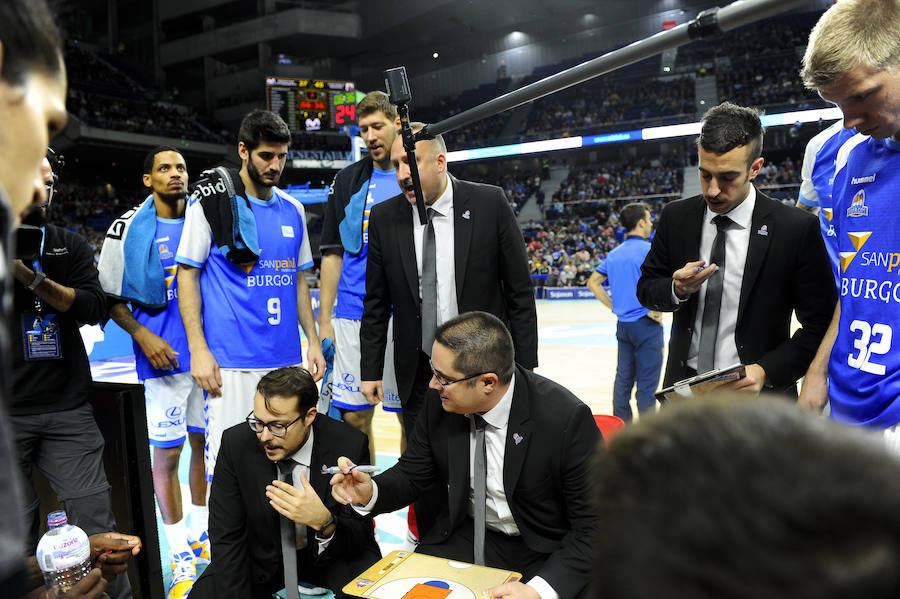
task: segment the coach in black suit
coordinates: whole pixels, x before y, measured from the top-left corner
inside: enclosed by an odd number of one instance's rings
[[[591,465],[601,437],[588,407],[562,386],[514,364],[512,339],[501,321],[486,312],[468,312],[451,319],[437,328],[432,356],[433,376],[422,412],[406,449],[396,465],[373,479],[350,468],[345,457],[339,463],[345,471],[332,479],[332,493],[339,502],[355,504],[362,513],[376,514],[393,511],[415,500],[425,488],[441,487],[442,499],[435,526],[423,535],[416,551],[477,564],[477,535],[483,530],[484,565],[523,572],[523,581],[492,590],[492,596],[549,597],[554,591],[563,599],[578,597],[586,592],[596,520],[592,506]],[[478,429],[484,425],[486,489],[483,500],[478,496]],[[479,527],[478,505],[484,506],[483,526]]]
[[[329,485],[330,475],[321,474],[322,465],[333,466],[341,455],[353,455],[362,463],[370,463],[367,436],[348,425],[317,414],[318,391],[308,371],[295,367],[284,367],[269,373],[260,381],[248,421],[225,430],[211,489],[209,527],[212,562],[191,590],[191,597],[217,599],[232,597],[270,599],[272,594],[285,586],[280,527],[280,519],[287,517],[298,525],[305,525],[305,548],[296,549],[299,579],[329,588],[340,597],[342,587],[381,557],[370,520],[360,517],[347,507],[339,505],[331,496]],[[293,470],[293,487],[279,480],[277,462],[287,462]],[[299,536],[297,546],[303,546]]]
[[[762,165],[763,132],[757,111],[725,102],[705,113],[698,145],[702,195],[670,203],[663,210],[651,248],[643,264],[636,294],[643,305],[651,310],[674,311],[664,386],[698,373],[739,362],[747,365],[747,378],[732,383],[730,388],[758,392],[763,389],[796,396],[796,382],[806,371],[833,315],[836,293],[817,219],[805,212],[783,204],[757,191],[751,183]],[[790,330],[793,310],[801,326],[792,336]]]
[[[381,384],[388,320],[393,309],[394,363],[406,432],[411,432],[430,376],[428,361],[434,327],[456,314],[479,309],[494,314],[508,326],[514,341],[516,362],[528,369],[537,366],[537,321],[533,290],[522,234],[501,188],[457,180],[446,173],[446,147],[441,137],[416,143],[417,162],[426,204],[436,211],[433,221],[437,255],[437,320],[427,341],[423,341],[423,315],[428,317],[420,293],[425,235],[415,210],[415,197],[402,138],[398,135],[392,147],[391,155],[402,194],[376,205],[371,212],[368,231],[369,241],[364,308],[360,329],[362,391],[373,403],[381,398]]]

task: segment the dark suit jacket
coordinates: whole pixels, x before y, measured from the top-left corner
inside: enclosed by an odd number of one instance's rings
[[[490,312],[506,323],[513,337],[517,362],[530,369],[537,365],[537,320],[533,289],[522,235],[503,191],[498,187],[461,181],[450,177],[453,188],[454,239],[457,300],[459,313],[476,310]],[[368,231],[369,239],[364,306],[360,332],[361,352],[361,376],[363,380],[381,380],[388,321],[393,309],[394,320],[393,333],[396,378],[401,399],[409,397],[414,382],[418,352],[421,348],[421,319],[418,277],[412,223],[413,207],[404,195],[399,195],[375,206],[371,211]]]
[[[593,459],[601,438],[589,408],[570,392],[552,381],[517,366],[505,448],[503,478],[506,497],[523,541],[531,550],[550,555],[536,574],[543,578],[565,599],[577,596],[586,586],[590,577],[591,547],[597,527],[591,485]],[[468,417],[444,411],[435,391],[429,390],[408,447],[395,466],[376,477],[378,496],[373,513],[391,512],[412,502],[422,490],[434,485],[446,490],[436,523],[421,541],[428,544],[444,542],[468,517],[470,423]],[[505,565],[515,571],[515,563]]]
[[[270,598],[272,593],[284,587],[280,534],[279,514],[270,505],[264,488],[277,478],[277,466],[267,458],[256,436],[244,422],[224,431],[213,480],[210,497],[209,531],[212,559],[211,564],[195,584],[191,597],[221,599],[225,597]],[[333,466],[341,454],[350,457],[356,463],[371,463],[366,435],[343,423],[318,415],[313,424],[314,436],[309,481],[328,509],[335,515],[337,527],[334,537],[322,555],[316,555],[318,548],[313,529],[308,529],[308,547],[298,552],[298,572],[301,580],[329,587],[339,595],[343,585],[381,558],[371,520],[358,517],[349,507],[339,505],[332,497],[329,484],[331,476],[318,472],[322,465]]]
[[[752,216],[750,238],[739,302],[735,340],[741,362],[747,364],[758,363],[766,370],[768,390],[796,396],[796,381],[804,375],[831,320],[836,300],[836,291],[818,221],[809,213],[781,203],[757,191],[756,202]],[[638,300],[650,310],[674,311],[664,387],[687,377],[686,365],[698,303],[697,293],[680,305],[672,302],[672,274],[689,262],[709,258],[698,256],[706,204],[702,195],[669,203],[662,212],[650,250],[642,266],[642,274],[637,287]],[[801,326],[791,337],[790,332],[792,313],[795,309]],[[765,225],[767,234],[758,233]]]

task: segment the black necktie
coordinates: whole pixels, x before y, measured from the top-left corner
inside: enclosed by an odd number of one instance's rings
[[[284,571],[285,588],[287,599],[299,599],[296,544],[296,532],[295,523],[284,516],[280,516],[281,545]],[[279,480],[292,485],[292,471],[296,463],[292,460],[277,462],[279,473]]]
[[[725,273],[726,249],[726,231],[733,221],[725,215],[718,215],[712,219],[717,228],[717,232],[709,259],[708,264],[715,263],[719,268],[707,281],[701,332],[700,337],[697,372],[702,373],[713,370],[715,361],[715,353]]]
[[[427,208],[428,221],[423,234],[422,273],[421,281],[422,299],[421,309],[422,317],[422,349],[427,355],[431,355],[435,332],[437,327],[437,287],[435,235],[433,225],[433,219],[436,213],[433,209]]]
[[[485,523],[486,505],[486,461],[485,428],[486,423],[481,415],[473,415],[475,427],[475,449],[473,479],[473,488],[474,492],[473,501],[474,527],[474,563],[478,565],[485,565],[484,556]]]

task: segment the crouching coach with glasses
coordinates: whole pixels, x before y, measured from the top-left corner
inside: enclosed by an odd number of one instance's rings
[[[374,515],[394,511],[416,500],[425,488],[447,489],[435,523],[422,537],[416,551],[444,558],[522,572],[524,581],[505,584],[488,590],[493,598],[566,599],[588,596],[592,544],[598,524],[592,503],[591,467],[601,437],[589,408],[564,387],[514,364],[514,342],[503,322],[487,312],[467,312],[438,326],[431,354],[432,379],[415,430],[397,464],[373,479],[351,466],[352,458],[340,458],[341,471],[332,477],[332,495],[342,504],[352,504],[358,512]]]
[[[283,367],[266,374],[258,384],[252,411],[243,422],[224,431],[211,487],[209,525],[212,563],[195,583],[191,599],[232,597],[269,598],[278,590],[286,587],[288,599],[297,598],[297,579],[329,588],[340,598],[342,586],[381,558],[371,521],[359,517],[349,507],[339,505],[331,496],[329,484],[332,475],[322,473],[323,466],[334,466],[339,456],[354,456],[354,463],[371,464],[367,436],[353,427],[317,414],[318,391],[310,374],[300,367]]]

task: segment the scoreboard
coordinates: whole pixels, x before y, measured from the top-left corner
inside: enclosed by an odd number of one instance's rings
[[[284,119],[291,131],[306,131],[335,130],[357,123],[356,113],[357,93],[353,82],[313,79],[298,79],[279,77],[266,77],[267,108],[271,111],[277,113]]]

